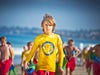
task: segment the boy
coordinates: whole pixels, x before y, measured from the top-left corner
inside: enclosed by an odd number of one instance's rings
[[[68,47],[67,45],[64,49],[66,58],[68,60],[66,66],[66,75],[72,75],[73,70],[74,71],[76,64],[76,57],[80,54],[80,50],[76,47],[74,45],[74,41],[75,40],[72,39],[68,40]]]
[[[35,42],[34,40],[34,44],[31,51],[30,52],[27,58],[26,57],[26,62],[25,66],[27,67],[27,64],[35,53],[38,47],[39,51],[39,53],[37,67],[37,75],[49,75],[47,74],[51,75],[55,75],[56,63],[56,51],[58,48],[59,60],[59,67],[58,67],[60,72],[62,73],[63,72],[62,67],[64,54],[63,53],[62,42],[60,36],[57,34],[55,34],[53,33],[55,29],[55,25],[56,25],[54,20],[52,16],[46,14],[43,19],[42,22],[42,28],[44,33],[36,37]]]
[[[10,68],[13,57],[13,52],[11,47],[9,46],[8,45],[6,41],[6,36],[5,38],[4,36],[0,38],[1,45],[0,48],[0,55],[1,53],[0,60],[0,75],[7,75]]]
[[[23,67],[22,71],[22,75],[30,75],[30,74],[28,74],[25,70],[25,74],[24,73],[24,66],[23,66],[26,58],[30,51],[32,47],[33,43],[34,42],[29,42],[27,43],[27,47],[22,53],[22,59],[21,66]],[[34,75],[32,73],[31,75]],[[31,61],[33,60],[32,58]],[[29,63],[28,62],[28,64],[29,64]]]
[[[11,65],[9,71],[8,75],[12,75],[12,71],[14,74],[15,75],[16,75],[16,69],[15,68],[13,58],[14,60],[14,51],[12,47],[10,42],[7,42],[8,46],[12,49],[10,53],[12,53],[12,55],[10,56],[12,59]]]
[[[92,66],[92,62],[90,61],[89,60],[89,52],[90,46],[88,46],[84,48],[82,52],[83,64],[84,65],[85,65],[87,73],[89,74],[87,75],[90,75]]]

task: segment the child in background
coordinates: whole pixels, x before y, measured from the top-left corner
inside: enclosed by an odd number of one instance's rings
[[[59,73],[58,68],[58,64],[59,60],[58,62],[59,57],[58,52],[57,50],[57,54],[56,67],[56,75],[65,75],[65,73],[61,74]],[[62,69],[65,70],[67,62],[67,59],[66,59],[64,54],[63,64]],[[65,46],[66,48],[66,43],[64,41],[62,45],[64,51]]]
[[[36,38],[34,42],[34,44],[29,54],[26,58],[25,65],[27,69],[27,64],[33,56],[38,48],[39,50],[39,54],[37,66],[37,75],[55,75],[56,63],[56,56],[57,58],[56,54],[56,50],[58,49],[59,59],[59,64],[58,68],[61,73],[63,73],[63,71],[62,67],[64,55],[62,46],[62,42],[60,37],[59,35],[54,33],[55,28],[55,24],[56,25],[54,20],[53,17],[47,14],[43,17],[42,24],[41,23],[42,27],[44,33],[36,37]]]
[[[23,47],[23,49],[25,51],[22,52],[21,61],[21,74],[24,75],[24,60],[23,59],[25,58],[22,57],[24,52],[27,50],[28,50],[28,46],[29,45]]]
[[[92,62],[90,61],[89,60],[89,54],[90,46],[88,46],[84,48],[82,52],[83,65],[84,66],[86,67],[86,72],[87,70],[88,75],[90,75],[91,70],[92,66]]]
[[[25,49],[22,53],[22,60],[21,65],[23,68],[22,69],[23,73],[22,74],[24,75],[24,71],[25,71],[25,75],[36,75],[32,73],[33,74],[28,74],[28,73],[24,68],[24,64],[26,63],[24,63],[26,58],[31,50],[32,46],[33,46],[33,42],[28,42],[27,44],[27,48],[25,48]],[[30,62],[30,63],[27,64],[28,66],[31,65],[30,67],[31,67],[33,63],[33,58],[35,57],[33,57]],[[34,64],[34,66],[35,66],[35,65]]]
[[[8,75],[12,75],[12,71],[14,75],[17,75],[15,67],[13,63],[12,64],[10,67]]]
[[[14,59],[14,51],[12,47],[10,42],[7,42],[8,46],[12,48],[12,52],[10,53],[13,53],[12,57],[11,55],[12,61],[9,71],[8,75],[12,75],[12,71],[14,74],[14,75],[18,75],[16,73],[16,71],[13,60]]]
[[[0,39],[1,44],[0,49],[0,56],[1,54],[0,59],[0,75],[7,75],[9,71],[12,61],[14,53],[13,52],[12,47],[10,47],[7,43],[6,37],[2,36]]]
[[[66,75],[72,75],[73,70],[74,71],[76,64],[76,57],[80,54],[80,50],[76,47],[74,45],[74,41],[75,40],[71,39],[69,40],[68,41],[68,46],[65,47],[64,50],[66,57],[67,61],[68,59],[66,66]]]

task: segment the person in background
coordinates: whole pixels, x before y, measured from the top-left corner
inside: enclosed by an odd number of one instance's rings
[[[56,56],[57,58],[56,53],[57,53],[56,51],[58,48],[59,60],[59,64],[58,68],[60,73],[63,73],[63,69],[62,68],[64,55],[62,45],[62,41],[59,35],[54,33],[55,28],[56,24],[53,17],[47,14],[43,17],[43,19],[41,25],[44,33],[37,36],[34,42],[34,44],[29,54],[26,58],[25,63],[26,68],[27,68],[27,64],[31,59],[35,53],[38,48],[39,50],[39,55],[37,65],[37,75],[55,75],[56,63],[55,65],[56,61]]]
[[[25,69],[25,65],[24,67],[25,61],[25,60],[27,56],[31,50],[32,46],[34,45],[33,42],[32,43],[31,41],[27,43],[27,46],[25,46],[24,51],[22,53],[22,58],[21,65],[23,68],[22,69],[23,73],[21,74],[26,75],[36,75],[36,69],[32,74],[28,74],[27,70],[26,72]],[[30,62],[30,63],[26,64],[29,66],[30,64],[31,63],[31,65],[34,64],[34,67],[37,63],[38,59],[38,50],[37,50],[36,54],[33,56]],[[25,72],[25,73],[24,74],[24,72]]]
[[[92,66],[92,62],[90,61],[89,60],[89,54],[90,46],[88,46],[84,48],[82,52],[83,65],[84,66],[86,67],[86,72],[87,70],[88,75],[90,75],[91,70]]]
[[[1,54],[0,59],[0,75],[7,75],[9,71],[12,61],[14,55],[13,52],[12,47],[10,47],[7,43],[6,37],[2,36],[3,37],[0,37],[1,46],[0,47],[0,56]]]
[[[59,59],[58,61],[59,57],[58,51],[57,49],[57,53],[56,66],[56,75],[65,75],[65,72],[61,74],[62,73],[59,73],[58,69]],[[63,64],[62,69],[65,70],[67,62],[67,59],[66,59],[64,54]],[[63,50],[64,51],[65,46],[66,48],[66,43],[64,41],[62,44]]]
[[[89,62],[90,60],[93,64],[93,75],[100,75],[100,44],[96,44],[94,47],[90,48],[89,53]]]
[[[74,45],[74,41],[75,40],[71,39],[69,40],[68,41],[68,46],[65,47],[64,50],[67,61],[66,68],[66,75],[72,75],[73,70],[74,71],[76,64],[76,57],[80,54],[80,50],[76,47]]]
[[[33,44],[33,41],[32,43],[31,41],[26,44],[28,45],[24,47],[24,51],[22,53],[22,59],[21,63],[22,69],[21,67],[22,71],[22,75],[28,75],[24,68],[24,64],[25,60],[31,49]],[[28,64],[29,64],[29,63],[28,62]]]
[[[10,42],[7,42],[8,46],[13,50],[11,50],[12,52],[10,53],[13,53],[13,55],[9,56],[12,58],[12,62],[10,67],[8,75],[12,75],[12,71],[14,74],[14,75],[18,75],[16,73],[15,65],[14,67],[14,51],[12,47]]]
[[[24,54],[27,49],[28,51],[28,42],[27,45],[23,47],[23,51],[24,50],[22,53],[21,58],[21,65],[20,63],[21,67],[21,74],[24,75],[25,71],[24,68],[24,64],[25,58],[23,57],[23,53]]]

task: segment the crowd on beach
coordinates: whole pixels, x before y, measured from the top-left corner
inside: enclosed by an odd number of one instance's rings
[[[84,63],[80,66],[85,66],[86,70],[88,74],[88,75],[92,75],[89,73],[91,72],[91,68],[93,68],[93,75],[100,75],[100,44],[96,44],[94,47],[90,46],[85,46],[83,50],[81,50],[73,44],[75,44],[75,43],[74,39],[69,39],[67,43],[63,42],[60,36],[61,35],[59,35],[55,33],[54,32],[56,25],[54,18],[51,15],[45,14],[41,23],[42,31],[43,29],[43,34],[38,35],[34,41],[35,42],[29,41],[26,46],[23,47],[23,51],[21,57],[21,65],[20,63],[21,71],[22,75],[74,75],[73,72],[74,71],[77,64],[76,61],[77,58],[79,58],[81,62],[83,62]],[[14,50],[10,42],[8,42],[6,37],[5,36],[1,36],[0,39],[0,44],[1,42],[0,49],[0,75],[12,75],[12,71],[14,75],[17,75],[15,66],[14,65]]]

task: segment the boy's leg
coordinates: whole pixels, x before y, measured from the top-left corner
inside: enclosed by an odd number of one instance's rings
[[[88,60],[87,61],[87,66],[86,66],[88,74],[89,75],[90,75],[92,64],[93,63]]]
[[[70,75],[72,75],[72,72],[70,70]]]
[[[89,67],[88,70],[88,75],[90,75],[91,69],[91,67]]]
[[[14,67],[13,73],[14,71],[14,75],[18,75],[16,73],[16,69]]]
[[[10,70],[8,74],[8,75],[12,75],[12,70]]]
[[[21,66],[21,74],[24,75],[25,71],[24,72],[24,68],[25,67]]]
[[[67,59],[68,61],[66,65],[66,75],[70,75],[70,62],[69,58]]]
[[[66,68],[66,75],[70,75],[70,68]]]

